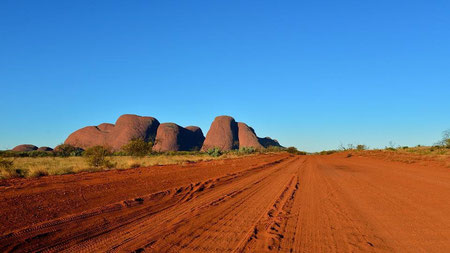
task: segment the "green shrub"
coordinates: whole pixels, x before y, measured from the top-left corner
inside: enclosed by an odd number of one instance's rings
[[[333,154],[339,151],[336,150],[325,150],[318,153],[321,155],[328,155]]]
[[[356,146],[356,149],[359,150],[366,150],[367,148],[367,146],[365,145],[360,144]]]
[[[54,151],[55,155],[62,157],[77,156],[81,156],[83,153],[83,149],[73,146],[69,144],[61,144],[61,145],[56,146]]]
[[[293,154],[297,154],[298,151],[297,148],[293,147],[288,147],[286,150],[287,152]]]
[[[28,157],[28,152],[15,151],[9,150],[3,150],[5,151],[0,151],[0,156],[3,157]]]
[[[218,157],[222,155],[223,153],[220,148],[216,147],[214,148],[210,148],[212,149],[207,150],[207,154],[210,156],[214,157]]]
[[[251,154],[256,152],[256,148],[252,147],[240,147],[239,149],[239,153],[242,154]]]
[[[125,154],[133,156],[144,156],[150,154],[151,154],[153,143],[149,142],[146,142],[142,139],[134,139],[122,147],[122,150]]]
[[[114,163],[113,165],[107,158],[111,153],[109,150],[102,146],[96,146],[88,148],[83,155],[90,166],[97,167],[105,167],[110,168],[114,167]]]
[[[36,150],[28,152],[28,156],[31,157],[44,157],[53,156],[53,152],[43,151],[39,151]]]
[[[277,146],[270,146],[266,147],[263,151],[264,152],[282,152],[286,150],[285,148]]]

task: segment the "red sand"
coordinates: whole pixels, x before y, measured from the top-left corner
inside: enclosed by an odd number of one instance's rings
[[[128,170],[5,181],[0,189],[0,251],[44,251],[59,252],[65,250],[71,252],[135,251],[162,252],[258,252],[265,251],[288,252],[418,252],[450,252],[450,174],[448,168],[435,164],[423,165],[394,162],[364,157],[347,157],[343,154],[324,156],[295,156],[280,155],[265,155],[176,166],[161,166]]]

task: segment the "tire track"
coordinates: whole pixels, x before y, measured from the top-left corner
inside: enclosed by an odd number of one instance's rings
[[[7,234],[0,237],[0,251],[20,251],[25,252],[38,250],[52,252],[59,252],[65,249],[72,251],[93,250],[97,244],[111,246],[113,240],[120,241],[120,237],[115,236],[121,231],[134,230],[135,224],[145,223],[154,226],[157,222],[170,220],[191,213],[198,212],[206,206],[217,206],[239,194],[247,188],[224,193],[219,197],[204,198],[204,203],[200,206],[195,200],[212,191],[216,191],[226,185],[233,184],[237,181],[261,173],[265,174],[268,169],[281,166],[286,163],[290,163],[292,159],[281,159],[274,162],[254,167],[239,173],[232,173],[225,176],[193,184],[130,199],[75,215],[58,219]],[[174,209],[178,215],[170,216]],[[189,210],[183,213],[176,210]],[[80,222],[87,225],[79,227]],[[137,233],[137,237],[143,233]]]

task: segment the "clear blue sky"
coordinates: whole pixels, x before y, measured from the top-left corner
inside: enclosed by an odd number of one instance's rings
[[[391,141],[399,145],[432,144],[440,138],[441,132],[450,127],[450,0],[306,1],[44,1],[1,0],[0,5],[0,150],[24,143],[53,146],[63,142],[70,133],[83,126],[115,121],[118,116],[125,113],[153,116],[164,122],[175,122],[181,125],[199,125],[206,134],[214,116],[227,114],[254,127],[258,135],[275,137],[284,145],[310,151],[337,148],[340,143],[359,143],[382,148]]]

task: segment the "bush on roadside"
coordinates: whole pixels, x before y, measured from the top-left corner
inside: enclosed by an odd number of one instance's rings
[[[251,154],[256,152],[256,148],[252,147],[240,147],[239,149],[239,153],[242,154]]]
[[[359,150],[366,150],[367,148],[367,146],[362,144],[360,144],[356,146],[356,149]]]
[[[261,151],[265,152],[282,152],[286,150],[285,148],[277,146],[269,146],[267,147]]]
[[[55,146],[54,152],[56,156],[64,157],[75,156],[81,156],[83,153],[83,149],[73,146],[69,144],[61,144],[56,147]]]
[[[442,143],[444,147],[449,148],[450,148],[450,129],[445,131],[442,134]]]
[[[298,151],[296,147],[288,147],[286,150],[287,152],[293,154],[297,154],[298,152]]]
[[[3,157],[28,157],[28,152],[15,151],[9,150],[2,150],[4,151],[0,151],[0,156]]]
[[[339,152],[336,150],[325,150],[318,153],[321,155],[328,155],[333,154]]]
[[[222,155],[223,153],[220,148],[216,147],[214,148],[210,148],[212,149],[207,150],[207,154],[210,156],[214,157],[218,157]]]
[[[102,146],[93,146],[84,151],[83,155],[90,166],[97,167],[105,167],[110,168],[114,167],[114,165],[108,158],[108,156],[112,154],[109,150]]]
[[[122,147],[122,151],[127,155],[134,156],[144,156],[150,154],[151,154],[153,143],[149,142],[146,142],[142,139],[134,139]]]
[[[28,152],[28,157],[44,157],[53,156],[54,154],[53,152],[45,151],[41,151],[36,150]]]

